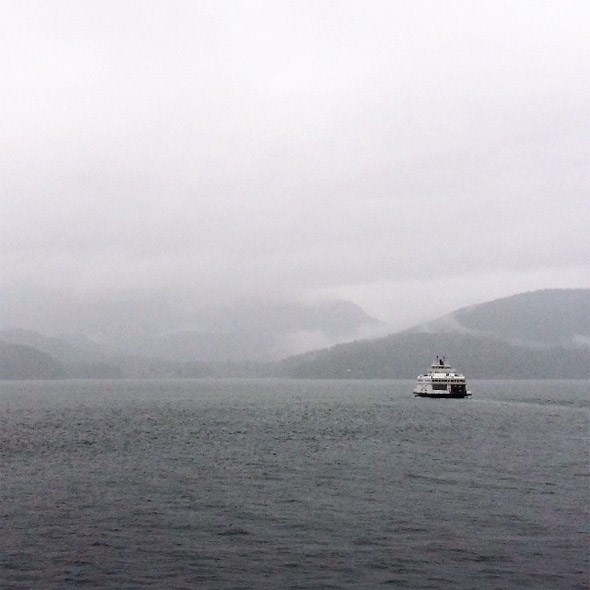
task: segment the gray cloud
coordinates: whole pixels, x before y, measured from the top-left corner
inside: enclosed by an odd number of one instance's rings
[[[153,2],[14,2],[5,6],[2,22],[0,171],[2,273],[5,284],[39,284],[60,289],[157,289],[211,299],[255,294],[307,298],[329,295],[355,297],[376,315],[394,323],[400,309],[410,320],[495,296],[546,286],[590,286],[589,202],[590,104],[587,24],[590,11],[585,2],[318,2]],[[438,308],[412,294],[443,283],[455,294],[439,298]]]

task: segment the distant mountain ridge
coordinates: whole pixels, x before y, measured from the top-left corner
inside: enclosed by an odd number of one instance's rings
[[[71,339],[46,336],[30,330],[15,329],[0,332],[0,340],[11,346],[17,346],[30,349],[43,355],[45,362],[54,364],[61,369],[55,373],[62,377],[91,378],[115,378],[124,376],[123,372],[116,361],[110,363],[110,359],[117,357],[110,348],[104,349],[99,345],[87,339],[77,336]],[[0,378],[8,378],[3,376],[7,369],[4,372],[0,371]]]
[[[359,336],[375,330],[383,330],[383,324],[365,313],[360,307],[351,302],[336,300],[312,304],[247,300],[228,305],[193,310],[185,314],[169,312],[175,305],[148,305],[140,301],[137,307],[125,300],[118,309],[116,300],[105,306],[110,310],[113,306],[117,309],[113,326],[106,325],[98,342],[82,334],[47,336],[30,329],[0,329],[0,340],[13,345],[31,347],[62,367],[62,376],[79,378],[158,377],[251,376],[272,374],[272,361],[291,353]],[[159,309],[167,310],[168,318],[176,317],[178,324],[171,319],[169,325],[176,329],[160,331],[166,322],[151,317]],[[10,374],[26,375],[26,371],[11,372],[7,365],[0,378]],[[139,316],[151,309],[147,323],[142,326]],[[84,325],[93,329],[97,320],[97,315]],[[129,318],[124,314],[125,309],[130,312]]]
[[[141,334],[129,340],[132,352],[145,356],[159,357],[169,361],[190,362],[195,360],[208,362],[231,361],[257,361],[261,362],[278,359],[292,353],[340,341],[346,339],[351,340],[380,327],[382,323],[367,315],[359,306],[347,301],[336,300],[313,304],[302,304],[290,302],[270,302],[248,301],[228,307],[211,308],[207,311],[202,310],[185,329],[161,333]]]
[[[590,379],[590,289],[563,290],[551,289],[520,294],[464,308],[431,322],[380,339],[353,342],[288,358],[281,362],[282,370],[288,376],[303,378],[413,378],[423,370],[437,354],[444,354],[471,378]]]
[[[60,379],[67,376],[65,369],[56,359],[49,355],[30,346],[7,343],[0,340],[0,379],[12,380],[31,379],[38,379],[42,380],[53,379]]]
[[[77,377],[82,378],[151,377],[232,377],[361,378],[414,378],[439,354],[443,354],[470,378],[590,379],[590,289],[562,290],[552,289],[521,294],[464,308],[436,320],[399,333],[371,340],[357,340],[286,357],[279,361],[262,361],[253,354],[243,357],[243,350],[257,341],[249,338],[239,341],[240,331],[226,335],[216,342],[214,334],[175,333],[153,341],[143,341],[143,347],[132,351],[96,343],[84,337],[52,338],[31,331],[17,330],[0,332],[0,379]],[[352,313],[353,322],[364,322],[364,312],[352,304],[341,308]],[[304,325],[300,319],[285,320],[286,330]],[[214,358],[199,358],[198,351],[220,347],[210,355]],[[235,346],[234,355],[219,360],[219,350],[227,355],[229,343]],[[273,335],[261,330],[255,331],[259,343]],[[244,318],[244,325],[260,326],[260,319]],[[317,318],[310,325],[322,324]]]
[[[470,334],[476,336],[496,338],[515,344],[534,347],[573,346],[590,346],[590,289],[545,289],[511,296],[463,308],[436,320],[410,329],[405,332],[423,332],[457,334]]]
[[[477,379],[586,379],[590,378],[590,350],[584,347],[574,348],[559,347],[538,349],[515,345],[496,339],[463,334],[432,334],[423,333],[400,333],[372,341],[363,341],[345,344],[288,358],[282,361],[279,373],[296,378],[345,379],[349,378],[364,379],[413,379],[428,367],[436,355],[444,354],[450,362],[470,378]]]
[[[288,355],[341,342],[386,333],[384,324],[368,315],[357,304],[342,300],[331,300],[313,303],[278,300],[248,299],[200,306],[198,301],[166,299],[163,295],[130,295],[126,297],[106,296],[102,299],[88,297],[78,300],[71,294],[65,294],[61,300],[54,294],[35,293],[33,300],[14,301],[0,310],[0,338],[10,342],[35,346],[67,363],[100,362],[113,355],[133,355],[157,357],[176,362],[205,361],[209,362],[251,360],[261,361],[276,360]],[[53,334],[53,341],[47,336],[38,336],[42,334]],[[82,335],[71,336],[71,331]],[[16,325],[19,329],[9,328]]]

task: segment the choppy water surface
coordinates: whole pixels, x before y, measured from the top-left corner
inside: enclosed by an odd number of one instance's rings
[[[590,384],[586,381],[471,382],[476,395],[470,400],[413,399],[408,381],[218,381],[85,381],[1,383],[0,388],[0,588],[8,588],[280,588],[524,588],[571,589],[588,587],[588,429]]]

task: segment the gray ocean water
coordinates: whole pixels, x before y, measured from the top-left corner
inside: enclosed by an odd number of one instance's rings
[[[468,400],[413,399],[410,381],[327,381],[167,380],[131,381],[1,382],[0,386],[0,588],[187,588],[330,588],[581,589],[590,587],[588,511],[590,386],[588,381],[471,381],[474,397]]]

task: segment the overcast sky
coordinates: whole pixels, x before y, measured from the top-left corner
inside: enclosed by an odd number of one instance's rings
[[[206,301],[253,295],[304,299],[342,297],[359,303],[368,312],[400,329],[467,304],[543,287],[590,287],[590,3],[583,1],[252,0],[248,1],[96,0],[4,0],[0,7],[0,159],[2,282],[8,286],[36,284],[62,290],[154,289]]]

